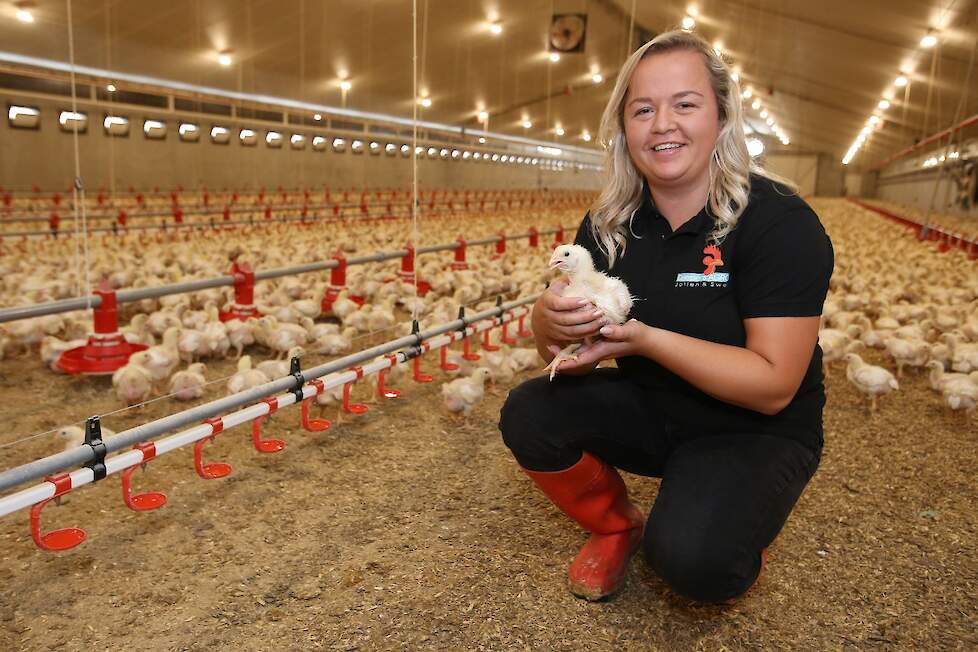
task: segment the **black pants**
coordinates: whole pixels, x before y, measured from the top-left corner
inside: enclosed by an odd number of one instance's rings
[[[522,467],[537,471],[559,471],[574,465],[585,450],[614,466],[636,474],[663,478],[646,525],[642,547],[651,566],[677,593],[702,602],[719,602],[741,595],[753,584],[760,570],[760,552],[774,540],[819,463],[821,453],[784,437],[746,433],[689,433],[667,423],[651,407],[648,392],[613,369],[599,369],[586,376],[558,376],[552,384],[545,376],[530,380],[512,390],[502,408],[500,426],[504,440]]]

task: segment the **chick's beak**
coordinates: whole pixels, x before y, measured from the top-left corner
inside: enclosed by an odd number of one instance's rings
[[[552,256],[548,265],[550,269],[556,269],[560,268],[561,260],[558,256],[556,252]]]

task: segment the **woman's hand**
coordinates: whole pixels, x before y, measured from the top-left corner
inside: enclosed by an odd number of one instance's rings
[[[629,356],[648,356],[649,344],[653,329],[642,322],[632,319],[622,325],[606,325],[598,331],[603,338],[583,347],[576,352],[577,360],[568,360],[561,363],[558,370],[563,372],[595,364],[603,360]],[[555,355],[560,351],[559,347],[549,346],[550,351]]]
[[[548,347],[553,343],[567,343],[580,341],[589,336],[595,336],[603,324],[601,313],[584,299],[560,296],[567,284],[562,280],[554,283],[544,292],[534,306],[533,318],[534,332],[543,337]]]

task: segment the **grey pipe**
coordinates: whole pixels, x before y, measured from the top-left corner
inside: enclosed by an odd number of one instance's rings
[[[258,387],[213,401],[118,433],[105,441],[106,452],[115,452],[172,430],[207,419],[256,402],[262,398],[295,388],[296,380],[289,376],[266,383]],[[461,330],[474,322],[490,317],[497,317],[509,310],[536,301],[537,295],[500,304],[496,307],[421,332],[416,335],[409,335],[309,369],[302,372],[303,384],[333,372],[344,370],[360,363],[369,361],[380,355],[391,353],[444,333]],[[0,492],[94,460],[95,456],[92,448],[85,445],[0,472]]]

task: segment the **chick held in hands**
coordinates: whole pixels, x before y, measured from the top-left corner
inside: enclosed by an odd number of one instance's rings
[[[585,299],[597,309],[608,324],[620,325],[626,321],[634,300],[624,282],[619,279],[596,270],[590,254],[584,247],[577,245],[561,245],[555,248],[549,263],[550,268],[558,270],[567,276],[568,284],[563,292],[563,296]],[[584,346],[592,343],[590,338],[586,338],[581,342],[574,342],[558,352],[548,367],[551,381],[562,361],[577,359],[576,353]]]

